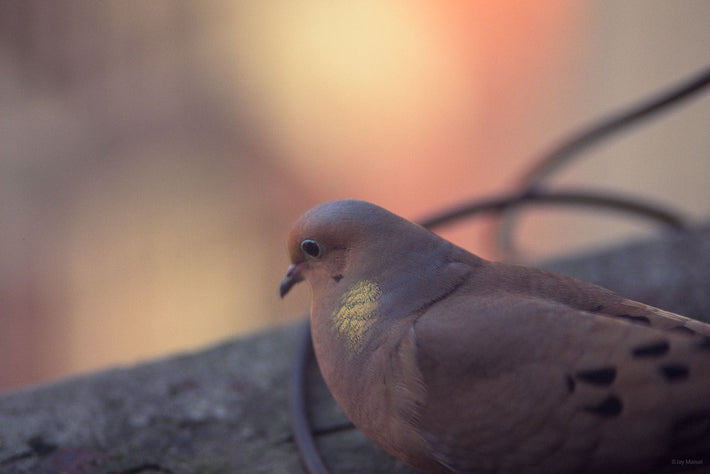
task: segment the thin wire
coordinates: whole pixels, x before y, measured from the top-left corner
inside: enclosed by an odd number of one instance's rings
[[[421,221],[422,227],[433,228],[446,224],[464,217],[470,217],[476,214],[487,212],[500,213],[525,205],[534,204],[577,205],[595,207],[601,207],[633,214],[657,221],[665,226],[678,230],[688,229],[687,223],[674,212],[661,206],[652,204],[646,201],[619,195],[612,195],[607,192],[603,193],[558,190],[553,192],[546,192],[503,195],[481,200],[477,200],[454,207]]]
[[[312,358],[313,352],[309,319],[304,322],[302,334],[300,339],[289,385],[289,409],[294,439],[306,469],[311,474],[329,474],[319,453],[312,434],[312,428],[307,416],[307,387],[306,378],[307,368]]]
[[[521,193],[533,192],[541,187],[541,183],[582,154],[585,150],[643,120],[647,120],[659,112],[666,110],[672,105],[679,105],[684,99],[688,99],[710,84],[710,67],[707,67],[699,73],[651,97],[606,117],[572,135],[534,160],[534,166],[523,177],[520,182]],[[512,239],[517,218],[517,212],[505,212],[501,215],[498,225],[497,246],[502,255],[509,256],[518,254]]]
[[[591,125],[583,128],[548,151],[541,154],[538,158],[533,160],[534,166],[526,173],[521,181],[521,186],[524,191],[529,191],[573,159],[580,156],[581,152],[596,144],[612,135],[623,131],[632,125],[648,119],[661,111],[667,111],[671,105],[680,105],[684,99],[688,99],[710,84],[710,66],[701,72],[651,97],[620,111],[613,113]]]

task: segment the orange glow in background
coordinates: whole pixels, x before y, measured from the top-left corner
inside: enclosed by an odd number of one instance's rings
[[[287,170],[301,181],[311,183],[319,194],[363,197],[412,215],[436,208],[431,204],[452,202],[477,193],[485,193],[510,183],[512,162],[526,153],[522,143],[538,131],[529,125],[538,108],[556,97],[546,83],[564,70],[575,50],[565,43],[578,44],[582,38],[577,25],[583,12],[564,1],[517,5],[514,11],[505,2],[431,4],[427,2],[326,2],[286,3],[235,29],[232,42],[240,58],[259,53],[249,64],[257,97],[267,108],[271,143],[275,144]]]
[[[566,133],[706,66],[710,4],[702,0],[673,4],[659,0],[641,2],[500,2],[340,1],[270,2],[254,0],[237,2],[49,3],[36,1],[0,3],[0,303],[0,391],[108,366],[199,348],[239,334],[300,319],[309,305],[306,285],[281,302],[276,288],[288,264],[284,240],[292,222],[307,208],[321,201],[351,197],[373,201],[413,220],[461,201],[510,190],[535,156]],[[633,133],[615,139],[560,174],[555,183],[617,190],[657,199],[707,221],[710,205],[707,125],[710,101],[704,96]],[[535,260],[647,234],[653,229],[632,219],[594,215],[585,212],[544,210],[528,213],[516,238]],[[484,257],[495,259],[486,218],[442,230],[442,234]]]

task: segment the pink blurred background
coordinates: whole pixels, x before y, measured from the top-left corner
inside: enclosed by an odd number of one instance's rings
[[[567,2],[263,1],[218,2],[153,0],[145,2],[0,2],[0,390],[201,347],[244,333],[300,319],[308,308],[308,287],[298,288],[282,302],[276,288],[288,264],[284,243],[289,227],[301,212],[319,201],[350,197],[369,200],[414,219],[465,199],[510,190],[535,154],[569,131],[703,68],[710,59],[710,1]],[[709,101],[707,94],[634,132],[617,138],[559,175],[555,183],[621,190],[654,198],[703,221],[710,214]],[[580,212],[547,210],[528,213],[516,238],[535,260],[652,234],[654,229],[632,219]],[[486,219],[444,230],[443,234],[482,256],[494,258]]]

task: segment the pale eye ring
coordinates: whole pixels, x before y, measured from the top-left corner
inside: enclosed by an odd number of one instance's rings
[[[323,251],[322,247],[319,242],[311,239],[306,239],[301,242],[301,248],[304,253],[308,256],[314,258],[318,258],[323,255]]]

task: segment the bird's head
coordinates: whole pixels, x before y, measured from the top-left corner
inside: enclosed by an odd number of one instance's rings
[[[314,291],[323,285],[336,284],[344,278],[347,269],[348,273],[364,274],[378,266],[381,251],[388,252],[383,246],[387,239],[387,234],[404,223],[413,225],[403,219],[371,203],[355,200],[342,200],[323,203],[310,209],[299,218],[289,234],[287,243],[291,264],[280,286],[280,293],[283,298],[296,283],[306,279]]]

